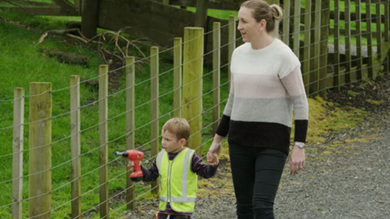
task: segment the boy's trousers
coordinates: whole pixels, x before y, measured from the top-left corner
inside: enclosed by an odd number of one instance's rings
[[[189,216],[181,215],[174,215],[162,214],[158,214],[158,219],[190,219],[190,217]]]

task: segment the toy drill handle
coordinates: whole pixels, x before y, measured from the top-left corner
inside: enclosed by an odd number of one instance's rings
[[[140,172],[141,174],[142,172],[140,164],[140,160],[133,160],[134,166],[134,173]]]
[[[116,152],[114,153],[115,155],[125,157],[134,162],[134,171],[131,175],[130,173],[130,179],[133,181],[139,181],[143,179],[143,175],[142,170],[140,164],[140,159],[141,161],[144,157],[144,154],[140,151],[136,150],[128,150],[125,152]]]

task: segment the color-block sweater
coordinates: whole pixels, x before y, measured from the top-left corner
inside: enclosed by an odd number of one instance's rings
[[[305,142],[308,125],[308,103],[302,78],[299,60],[287,45],[278,39],[275,39],[271,44],[264,48],[256,50],[252,49],[250,43],[246,43],[235,49],[232,56],[230,70],[231,68],[231,86],[228,101],[226,106],[219,126],[217,130],[217,134],[223,136],[228,135],[228,142],[244,146],[273,148],[278,149],[288,154],[289,150],[293,111],[294,107],[295,131],[294,141]]]

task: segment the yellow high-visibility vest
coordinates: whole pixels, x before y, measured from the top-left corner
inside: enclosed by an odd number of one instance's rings
[[[156,161],[159,173],[160,179],[160,189],[161,187],[159,210],[165,210],[168,201],[175,212],[193,212],[195,205],[197,189],[198,175],[191,170],[191,163],[192,157],[195,151],[191,149],[186,148],[179,152],[175,158],[170,162],[168,154],[164,149],[159,153]]]

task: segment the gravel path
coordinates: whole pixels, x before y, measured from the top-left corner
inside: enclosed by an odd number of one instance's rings
[[[306,154],[308,158],[305,169],[297,174],[290,176],[287,164],[283,174],[280,187],[275,202],[275,218],[300,219],[306,218],[315,219],[390,219],[390,138],[388,134],[390,130],[390,77],[384,76],[381,80],[364,88],[371,91],[354,99],[347,96],[348,89],[362,89],[358,86],[350,87],[336,95],[329,94],[332,98],[345,104],[347,99],[353,104],[366,109],[371,113],[358,128],[353,128],[327,136],[326,144],[307,145]],[[199,198],[196,205],[194,219],[235,219],[235,202],[228,162],[224,161],[220,166],[219,177],[213,179],[216,187],[210,186],[207,180],[200,180]],[[157,208],[157,202],[153,201],[140,206],[143,209],[154,209],[148,210],[128,212],[126,218],[150,219]],[[384,100],[380,106],[365,106],[361,99]],[[344,142],[348,142],[336,147],[333,141]]]
[[[336,149],[337,153],[326,155],[314,152],[307,152],[308,159],[305,170],[296,175],[290,175],[286,167],[281,181],[281,185],[275,201],[275,218],[299,219],[304,218],[319,219],[386,219],[390,218],[390,166],[389,145],[390,139],[388,135],[381,134],[376,140],[371,140],[366,143],[354,143],[348,146],[343,146]],[[199,199],[196,209],[197,214],[193,219],[235,219],[235,212],[234,197],[225,195],[217,199]],[[366,131],[365,127],[338,134],[340,138],[349,136]],[[386,122],[387,126],[382,129],[383,133],[388,133],[390,129],[390,124]]]
[[[370,141],[366,143],[355,144],[342,147],[337,151],[341,154],[333,154],[325,156],[325,159],[318,161],[308,161],[305,171],[297,175],[291,175],[284,177],[281,183],[286,185],[281,188],[276,201],[276,214],[277,218],[314,218],[345,219],[349,218],[353,219],[364,218],[380,219],[390,218],[390,184],[388,180],[390,179],[390,161],[388,143],[390,139],[388,135],[383,138]],[[390,129],[382,130],[386,133]]]

